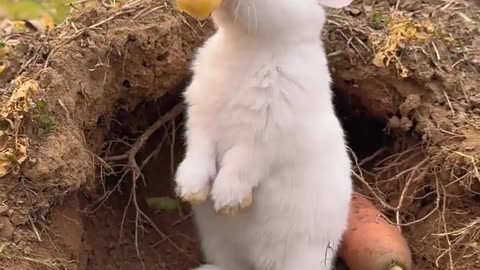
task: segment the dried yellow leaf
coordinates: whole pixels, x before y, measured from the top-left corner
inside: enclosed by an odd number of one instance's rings
[[[38,82],[33,80],[25,80],[19,77],[12,82],[16,86],[11,95],[8,101],[3,104],[0,111],[0,177],[4,176],[18,168],[23,163],[27,160],[28,138],[21,136],[18,132],[24,113],[29,111],[33,105],[31,97],[34,93],[40,90]]]
[[[26,28],[26,22],[24,21],[14,21],[13,24],[13,32],[25,32]]]
[[[15,148],[17,149],[11,148],[6,148],[0,152],[0,178],[6,175],[13,170],[12,169],[16,168],[22,164],[26,161],[28,157],[27,152],[27,142],[26,138],[24,139],[19,139],[16,143]],[[13,141],[15,140],[10,140]]]
[[[12,163],[8,162],[6,162],[0,159],[0,177],[2,177],[8,174],[11,168]]]
[[[385,62],[384,62],[386,57],[383,53],[379,53],[377,54],[376,54],[373,60],[373,64],[378,67],[383,67],[385,66]]]
[[[375,50],[375,54],[373,60],[373,65],[380,67],[385,67],[390,65],[391,63],[395,65],[401,77],[408,77],[409,73],[409,69],[401,64],[398,54],[399,50],[406,47],[411,41],[427,41],[432,38],[432,34],[435,30],[435,26],[430,22],[426,20],[421,22],[417,22],[412,19],[407,17],[402,13],[393,13],[387,24],[387,32],[385,33],[373,35],[370,38]]]
[[[13,149],[6,149],[0,153],[0,177],[2,177],[8,174],[13,167],[15,163],[15,157],[13,153]]]
[[[16,161],[19,165],[26,161],[27,157],[27,145],[25,144],[18,144],[17,147],[17,157]]]
[[[400,69],[400,77],[404,78],[408,77],[409,73],[409,70],[406,68],[402,66]]]
[[[13,92],[5,107],[2,110],[1,115],[6,119],[11,112],[24,112],[28,111],[31,106],[30,98],[33,93],[37,92],[40,88],[38,82],[33,80],[28,80],[17,87]]]

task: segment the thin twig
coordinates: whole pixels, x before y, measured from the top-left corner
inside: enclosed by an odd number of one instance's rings
[[[137,181],[144,177],[141,171],[148,161],[144,162],[139,166],[136,160],[136,156],[151,136],[159,129],[164,126],[167,122],[172,121],[183,112],[184,106],[181,102],[167,113],[161,117],[153,124],[140,136],[137,139],[128,151],[122,154],[104,158],[104,162],[114,162],[123,160],[127,160],[127,169],[117,184],[118,185],[129,171],[132,176],[132,185],[129,198],[123,212],[119,235],[120,239],[123,237],[123,229],[129,207],[133,204],[135,211],[135,247],[137,255],[142,265],[142,268],[145,269],[144,261],[143,261],[138,243],[139,241],[138,228],[142,219],[146,219],[149,223],[162,238],[166,240],[182,253],[184,251],[180,248],[161,231],[147,215],[143,212],[138,204],[137,195]]]
[[[136,156],[148,139],[160,128],[166,123],[175,119],[178,115],[182,113],[185,106],[181,103],[176,105],[173,109],[160,118],[143,133],[136,141],[128,151],[122,154],[108,157],[104,157],[104,161],[108,162],[124,160],[127,159],[130,169],[134,170],[136,174],[137,178],[140,174],[140,168],[135,159]]]

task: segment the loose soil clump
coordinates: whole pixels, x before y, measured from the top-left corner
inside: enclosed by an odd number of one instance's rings
[[[28,269],[186,269],[201,263],[201,256],[188,207],[177,202],[172,192],[172,174],[183,153],[181,92],[190,78],[189,64],[196,48],[215,31],[210,22],[202,24],[176,12],[171,1],[132,0],[118,7],[83,11],[70,17],[61,25],[47,33],[12,34],[3,38],[8,50],[0,49],[0,57],[6,67],[1,77],[0,147],[0,268],[19,270]],[[439,0],[418,1],[356,1],[347,9],[331,11],[323,36],[335,84],[335,103],[347,133],[355,164],[353,173],[356,189],[372,199],[390,221],[398,226],[408,238],[418,269],[480,269],[480,175],[477,169],[480,146],[479,102],[480,92],[480,5],[474,0],[451,2]]]

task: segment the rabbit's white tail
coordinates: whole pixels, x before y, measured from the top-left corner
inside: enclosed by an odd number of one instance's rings
[[[209,264],[205,264],[203,265],[202,265],[196,268],[195,268],[191,270],[225,270],[217,266]]]

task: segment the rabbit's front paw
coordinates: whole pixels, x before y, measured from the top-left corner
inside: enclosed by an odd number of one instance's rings
[[[232,216],[237,214],[241,209],[249,208],[253,201],[252,188],[248,181],[243,181],[237,177],[233,174],[227,174],[221,171],[217,177],[214,182],[211,194],[215,209],[219,214],[224,215],[228,215]]]
[[[207,200],[210,190],[210,180],[215,176],[215,169],[214,162],[202,160],[194,160],[188,157],[185,160],[181,162],[177,169],[175,181],[176,183],[176,193],[182,200],[194,204],[200,204]]]

